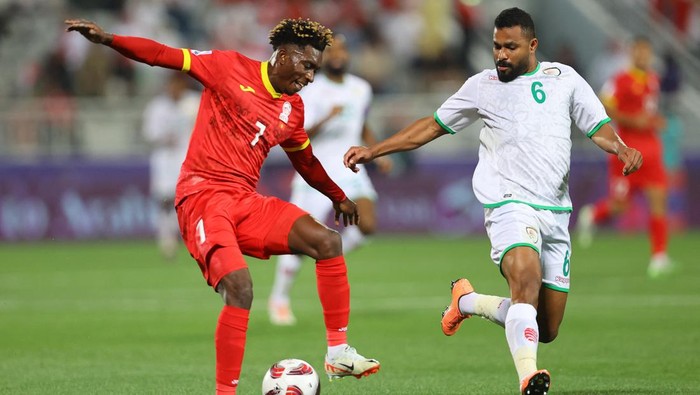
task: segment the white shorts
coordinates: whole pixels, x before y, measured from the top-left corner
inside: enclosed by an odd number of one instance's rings
[[[570,237],[568,229],[570,213],[565,212],[536,209],[525,204],[511,203],[500,207],[485,209],[485,226],[492,246],[491,251],[491,258],[499,266],[504,255],[512,248],[522,246],[529,246],[539,253],[542,269],[542,282],[544,287],[563,292],[568,292],[570,285],[570,269],[571,247]]]
[[[320,222],[324,222],[331,213],[333,209],[332,203],[329,198],[319,192],[307,184],[298,175],[293,182],[290,202],[296,205],[306,211]],[[351,174],[342,178],[338,179],[331,177],[352,201],[364,198],[375,201],[378,196],[366,172],[367,171]]]

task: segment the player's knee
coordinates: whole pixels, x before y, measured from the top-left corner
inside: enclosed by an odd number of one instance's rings
[[[253,298],[253,291],[252,282],[248,282],[246,283],[240,283],[237,287],[225,286],[223,287],[222,296],[226,305],[237,307],[249,310],[251,309]]]
[[[322,237],[317,240],[315,247],[316,255],[312,258],[319,259],[328,259],[342,255],[342,240],[339,233],[330,229],[326,229]]]
[[[216,286],[216,290],[221,296],[225,304],[230,306],[237,307],[249,310],[251,308],[253,297],[253,281],[247,268],[233,271],[223,277]]]

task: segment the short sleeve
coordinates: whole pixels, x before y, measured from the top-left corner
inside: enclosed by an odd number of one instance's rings
[[[310,145],[310,140],[306,131],[303,126],[307,122],[305,121],[306,115],[304,102],[299,98],[298,102],[293,104],[295,106],[300,106],[300,109],[295,109],[293,113],[297,114],[298,119],[295,120],[296,129],[291,134],[288,138],[280,143],[281,148],[286,152],[293,152],[302,150],[306,148]]]
[[[573,90],[571,108],[571,117],[577,127],[589,137],[592,137],[600,128],[604,124],[610,122],[609,118],[602,103],[588,83],[577,73],[572,68]]]
[[[183,48],[183,62],[182,71],[186,72],[199,81],[206,87],[212,88],[221,77],[222,64],[231,63],[229,51],[220,51],[216,50],[200,51]],[[234,69],[238,66],[234,63],[227,66]]]
[[[310,144],[310,140],[304,128],[297,128],[287,140],[283,141],[280,145],[285,152],[293,152],[300,151],[307,148]]]
[[[461,88],[441,105],[434,114],[434,118],[439,125],[446,131],[453,134],[466,128],[479,119],[478,108],[477,106],[478,102],[479,77],[483,74],[477,74],[466,81]]]

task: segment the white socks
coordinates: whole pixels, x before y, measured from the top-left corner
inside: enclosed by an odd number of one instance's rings
[[[301,258],[297,255],[280,255],[277,260],[276,273],[275,279],[272,287],[272,291],[270,297],[271,301],[282,303],[289,303],[289,294],[296,275],[301,265]]]
[[[459,301],[459,310],[464,314],[475,314],[487,319],[505,328],[506,315],[511,306],[511,302],[510,298],[506,298],[488,295],[483,295],[473,292],[472,293],[462,296]]]
[[[508,311],[505,324],[506,337],[515,365],[520,381],[537,370],[536,363],[539,334],[538,325],[536,320],[537,312],[533,305],[522,303],[518,303],[512,305]]]

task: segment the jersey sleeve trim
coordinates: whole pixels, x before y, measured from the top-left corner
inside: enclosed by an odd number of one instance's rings
[[[600,128],[605,124],[611,122],[611,118],[607,117],[599,122],[593,129],[586,134],[588,138],[590,138],[596,133],[597,133]]]
[[[189,72],[191,67],[191,55],[189,50],[184,48],[182,48],[183,58],[183,63],[181,71],[185,72]]]
[[[574,208],[570,207],[546,206],[532,203],[519,200],[512,199],[510,200],[505,200],[500,202],[483,204],[483,208],[496,208],[511,203],[516,203],[523,204],[527,205],[536,209],[552,211],[559,212],[572,212]]]
[[[437,113],[437,111],[435,111],[434,114],[434,118],[437,123],[447,132],[453,135],[457,133],[454,131],[441,121]]]
[[[285,152],[293,152],[300,151],[306,148],[310,145],[310,139],[306,138],[308,139],[301,145],[296,147],[282,147]]]
[[[269,61],[261,62],[261,76],[263,84],[268,92],[270,93],[272,97],[276,99],[281,97],[283,95],[276,91],[272,85],[268,75],[268,67]]]
[[[537,73],[540,69],[540,63],[538,62],[536,67],[533,71],[523,74],[523,76],[531,76]]]

